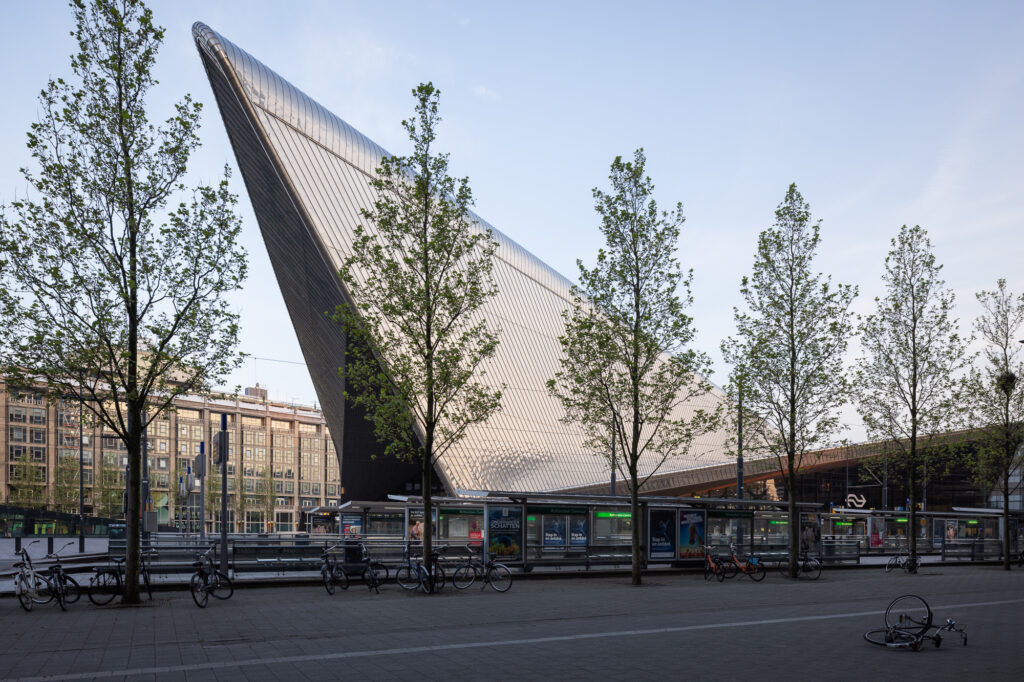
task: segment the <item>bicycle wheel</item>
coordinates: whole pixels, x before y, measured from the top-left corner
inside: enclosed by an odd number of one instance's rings
[[[33,576],[35,591],[31,594],[32,601],[36,604],[48,604],[54,600],[56,591],[49,577],[37,574]]]
[[[730,579],[736,576],[738,572],[738,567],[735,562],[729,560],[724,562],[723,562],[721,566],[724,579]]]
[[[340,565],[335,565],[333,572],[333,579],[335,584],[343,590],[348,590],[350,583],[349,578],[344,568]]]
[[[706,559],[704,567],[704,577],[706,581],[710,581],[714,577],[716,577],[717,572],[712,565]]]
[[[407,590],[414,590],[420,587],[420,578],[419,571],[412,569],[407,563],[399,568],[396,572],[395,578],[400,587]]]
[[[457,568],[453,575],[452,583],[455,588],[461,590],[468,588],[475,582],[476,577],[476,573],[471,564],[463,564]]]
[[[914,555],[914,556],[909,557],[903,566],[904,570],[908,573],[915,574],[920,566],[921,562],[918,556]]]
[[[766,576],[766,571],[763,565],[758,563],[752,567],[748,568],[748,574],[751,579],[756,582],[763,580]]]
[[[229,599],[233,594],[233,585],[229,577],[220,571],[216,571],[208,577],[208,588],[211,595],[215,598],[222,600]]]
[[[886,573],[888,573],[895,569],[899,565],[898,557],[891,557],[886,564],[884,569]]]
[[[65,603],[70,604],[77,602],[80,597],[80,586],[74,578],[65,574],[63,575],[64,583]]]
[[[24,610],[28,612],[32,611],[33,603],[31,597],[28,591],[30,589],[27,584],[27,581],[23,580],[22,575],[15,576],[15,590],[17,594],[18,600]]]
[[[813,558],[809,558],[804,561],[801,567],[803,573],[811,580],[817,580],[820,576],[822,568],[822,563],[817,559]]]
[[[380,562],[374,561],[368,565],[368,568],[373,568],[377,581],[377,585],[382,585],[389,579],[389,571],[386,565]]]
[[[150,601],[153,601],[150,576],[148,570],[143,569],[140,573],[141,577]]]
[[[916,651],[919,647],[919,642],[917,637],[903,630],[883,628],[865,632],[864,639],[870,643],[892,648],[910,648]]]
[[[916,595],[903,595],[893,600],[889,605],[885,614],[885,623],[888,628],[895,630],[900,630],[918,636],[926,634],[932,623],[932,613],[924,599]]]
[[[434,592],[441,592],[445,586],[447,577],[443,567],[438,563],[434,568],[433,582]]]
[[[494,590],[498,592],[505,592],[509,590],[512,584],[512,578],[511,571],[505,565],[499,564],[494,564],[488,568],[487,577],[487,581]]]
[[[323,566],[321,570],[322,578],[325,588],[328,594],[331,595],[335,594],[336,589],[330,572],[327,566]]]
[[[364,570],[361,577],[365,585],[370,589],[376,589],[383,583],[378,572],[375,564],[368,564]]]
[[[786,577],[789,577],[790,573],[790,565],[789,560],[790,559],[786,558],[779,561],[777,567],[780,573],[781,574]]]
[[[199,608],[205,608],[208,602],[209,593],[206,587],[206,580],[204,574],[200,573],[195,573],[190,580],[190,590],[193,600]]]
[[[418,589],[424,593],[431,593],[432,589],[432,580],[430,575],[424,566],[417,564],[416,571],[418,582]]]
[[[120,580],[117,574],[111,570],[100,570],[90,579],[89,597],[90,601],[96,605],[101,606],[105,605],[111,602],[116,595],[120,593]]]

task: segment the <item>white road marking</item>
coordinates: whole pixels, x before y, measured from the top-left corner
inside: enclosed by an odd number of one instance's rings
[[[10,682],[42,682],[60,680],[96,679],[232,668],[262,665],[288,664],[382,656],[403,655],[476,648],[509,646],[663,634],[702,630],[707,630],[850,618],[882,614],[885,610],[871,610],[859,612],[713,623],[704,623],[691,625],[621,631],[613,631],[542,637],[393,648],[230,661],[211,662],[171,666],[75,673],[59,675],[19,678]],[[1023,598],[993,601],[943,605],[932,607],[933,612],[940,610],[973,608],[1024,603]]]

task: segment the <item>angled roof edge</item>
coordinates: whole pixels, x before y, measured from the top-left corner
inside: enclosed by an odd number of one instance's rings
[[[206,52],[218,66],[231,68],[251,105],[259,108],[288,125],[372,179],[381,158],[389,153],[336,115],[331,112],[262,63],[202,22],[196,22],[191,29],[198,46]],[[572,282],[475,213],[470,211],[473,220],[491,231],[499,245],[497,256],[520,272],[568,301],[571,297],[570,290]],[[545,272],[547,281],[539,281],[530,273]],[[522,267],[521,261],[529,261],[532,267]]]

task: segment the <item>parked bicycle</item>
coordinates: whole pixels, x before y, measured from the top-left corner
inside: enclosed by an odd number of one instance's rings
[[[62,610],[66,610],[67,605],[77,602],[80,596],[80,587],[76,580],[65,572],[61,563],[60,552],[76,543],[72,541],[45,557],[52,559],[56,562],[51,566],[49,578],[52,593]]]
[[[222,600],[229,599],[233,594],[233,584],[229,577],[222,572],[216,569],[213,562],[212,553],[218,545],[212,545],[204,552],[197,555],[197,560],[191,565],[197,570],[190,580],[190,591],[193,599],[197,606],[204,609],[207,604],[209,596]]]
[[[34,604],[46,604],[54,599],[50,581],[43,575],[36,572],[26,548],[40,541],[34,540],[21,548],[15,554],[21,557],[21,561],[14,564],[18,571],[14,578],[15,593],[21,606],[27,611],[31,611]]]
[[[901,568],[908,573],[914,573],[920,565],[920,558],[916,555],[910,555],[901,549],[898,554],[889,559],[884,569],[886,573],[890,572],[897,568]]]
[[[396,581],[404,589],[411,590],[418,589],[427,593],[443,590],[446,580],[446,576],[444,570],[439,561],[441,554],[447,549],[447,545],[442,545],[437,547],[432,551],[429,569],[423,565],[422,558],[412,558],[409,546],[406,547],[402,566],[396,571]]]
[[[330,553],[342,545],[340,543],[325,548],[321,556],[321,574],[325,589],[329,595],[333,595],[339,587],[343,590],[347,590],[349,586],[349,581],[348,577],[336,555]]]
[[[124,565],[125,557],[109,557],[115,566],[99,567],[94,569],[95,573],[90,579],[88,596],[91,602],[99,606],[108,604],[117,596],[123,594],[125,578]],[[140,588],[144,586],[150,602],[152,598],[151,580],[148,563],[151,557],[155,555],[154,551],[141,552],[141,562],[139,574]]]
[[[457,589],[465,589],[469,587],[478,579],[482,580],[481,591],[489,584],[496,592],[506,592],[512,586],[512,575],[510,569],[503,564],[494,561],[495,554],[489,553],[489,560],[485,563],[476,558],[476,553],[470,542],[465,545],[468,553],[467,563],[461,564],[453,573],[452,584]]]
[[[725,578],[732,578],[738,573],[742,573],[749,576],[753,581],[760,581],[765,578],[766,572],[758,557],[753,555],[747,556],[744,560],[740,560],[736,553],[736,546],[734,542],[730,544],[731,557],[727,559],[724,565],[724,574]]]
[[[365,585],[379,594],[379,587],[385,583],[389,576],[389,570],[386,565],[378,561],[372,559],[365,543],[359,542],[362,568],[361,577]]]
[[[723,582],[725,578],[725,566],[723,560],[717,555],[712,554],[712,547],[709,545],[704,545],[705,554],[704,573],[705,580],[709,581],[713,578],[719,582]]]
[[[864,634],[864,639],[870,643],[891,648],[908,648],[914,651],[920,650],[925,642],[930,641],[936,649],[941,646],[943,639],[942,632],[959,634],[963,647],[968,643],[965,627],[948,618],[943,626],[933,625],[933,613],[924,599],[919,596],[907,594],[896,598],[888,606],[885,613],[885,627],[869,631]]]
[[[797,578],[804,576],[811,580],[817,580],[820,576],[822,568],[822,564],[820,559],[804,554],[798,557],[797,564]],[[781,560],[777,566],[781,574],[788,577],[790,574],[790,564],[788,557]]]

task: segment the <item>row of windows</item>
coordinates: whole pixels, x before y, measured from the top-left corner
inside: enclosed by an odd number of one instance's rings
[[[45,444],[47,441],[45,429],[37,429],[18,426],[9,426],[9,442],[22,443]]]
[[[42,425],[46,423],[46,410],[38,408],[28,408],[11,405],[9,409],[8,417],[10,422],[19,423],[27,423],[37,425]]]

